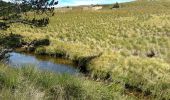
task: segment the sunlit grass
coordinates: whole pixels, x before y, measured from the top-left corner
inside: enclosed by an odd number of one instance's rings
[[[140,88],[144,91],[148,91],[152,92],[152,95],[159,99],[165,98],[170,98],[169,92],[170,86],[169,82],[170,80],[169,74],[170,70],[169,60],[170,56],[169,47],[170,49],[170,2],[165,1],[143,2],[133,2],[129,3],[121,4],[122,8],[118,9],[111,10],[106,7],[104,10],[96,11],[88,11],[76,10],[65,12],[56,12],[55,16],[50,18],[50,23],[47,27],[39,28],[21,24],[14,24],[6,31],[1,31],[6,34],[12,32],[24,36],[23,40],[28,42],[37,39],[48,38],[51,42],[49,46],[37,48],[36,53],[44,52],[48,54],[57,54],[55,53],[63,54],[67,58],[73,60],[84,57],[87,57],[97,55],[103,52],[102,56],[96,58],[91,61],[90,62],[87,67],[90,72],[92,77],[96,77],[101,79],[105,79],[109,75],[113,81],[120,82],[122,86],[128,84],[136,86]],[[155,56],[152,58],[147,57],[147,54],[151,51],[155,51]]]
[[[31,99],[36,100],[57,99],[64,100],[70,99],[77,100],[77,99],[84,100],[103,100],[103,99],[107,100],[116,99],[114,100],[123,99],[135,99],[134,97],[130,97],[124,94],[123,89],[124,88],[120,86],[122,85],[113,85],[115,84],[105,85],[100,82],[96,82],[88,80],[83,77],[71,76],[67,75],[63,75],[46,72],[43,72],[39,71],[33,67],[26,66],[22,68],[19,69],[9,68],[9,66],[3,65],[1,63],[0,68],[0,97],[2,99],[9,100],[11,99],[16,100],[20,99],[25,100]]]

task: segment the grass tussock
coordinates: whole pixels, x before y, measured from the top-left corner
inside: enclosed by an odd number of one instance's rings
[[[162,98],[169,99],[169,93],[170,85],[169,81],[170,81],[169,75],[170,69],[170,65],[162,60],[163,59],[153,58],[146,58],[148,57],[143,58],[134,56],[124,57],[122,56],[118,53],[106,53],[102,55],[102,56],[91,61],[89,69],[91,73],[92,77],[105,79],[108,78],[114,82],[117,82],[125,86],[127,85],[127,84],[131,86],[131,89],[135,88],[133,87],[140,89],[140,90],[143,95],[147,95],[147,94],[149,90],[150,93],[148,95],[153,95],[154,98]]]
[[[24,67],[20,69],[9,68],[9,66],[6,66],[1,64],[0,67],[0,98],[4,100],[9,99],[17,100],[19,99],[26,100],[30,99],[39,100],[44,100],[49,99],[56,100],[60,99],[61,100],[66,100],[70,99],[75,100],[79,99],[80,100],[88,100],[86,99],[93,100],[101,100],[106,99],[104,100],[116,99],[114,100],[123,99],[135,99],[134,97],[130,97],[124,94],[123,90],[123,86],[122,88],[121,85],[116,84],[104,85],[103,83],[91,81],[86,79],[82,77],[75,77],[67,75],[63,75],[46,72],[42,72],[37,70],[33,67]]]

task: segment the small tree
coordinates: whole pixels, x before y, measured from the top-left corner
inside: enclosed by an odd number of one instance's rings
[[[118,2],[116,2],[113,6],[112,8],[120,8],[120,6]]]
[[[58,1],[54,0],[11,0],[11,2],[7,2],[0,0],[0,30],[5,30],[10,27],[10,24],[13,23],[20,23],[24,24],[33,25],[37,27],[39,27],[46,26],[49,22],[49,17],[54,15],[54,8],[53,6],[58,4]],[[6,37],[7,36],[2,36],[0,32],[0,60],[4,58],[6,53],[12,50],[6,49],[2,49],[7,47],[3,46],[7,44],[13,46],[14,42],[20,42],[20,36],[19,39],[17,35],[17,37],[11,33],[11,35]],[[31,13],[29,12],[34,13],[34,17],[30,18],[26,18],[25,16],[29,15],[26,13]],[[47,16],[44,16],[40,19],[36,19],[35,16],[40,14],[44,14]]]
[[[48,23],[49,17],[54,15],[54,8],[53,6],[58,4],[58,1],[54,0],[11,0],[11,2],[5,2],[0,0],[0,30],[3,29],[5,29],[9,27],[11,23],[15,23],[19,22],[20,23],[32,25],[37,26],[46,26]],[[27,16],[28,11],[29,12],[33,12],[34,14],[34,18],[30,19],[27,19],[24,17],[21,16]],[[45,18],[39,19],[35,19],[35,15],[41,15],[39,14],[43,14],[48,15],[43,17]]]

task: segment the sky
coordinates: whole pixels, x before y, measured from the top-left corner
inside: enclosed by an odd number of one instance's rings
[[[134,1],[132,0],[58,0],[59,2],[58,6],[60,7],[65,6],[72,6],[85,5],[98,4],[112,4],[116,2],[120,2],[118,3],[123,2]]]
[[[85,5],[98,4],[112,4],[116,2],[120,2],[118,3],[124,2],[135,1],[133,0],[58,0],[59,1],[59,3],[56,7],[71,6]],[[12,0],[4,0],[2,1],[7,1],[7,2]],[[56,0],[54,0],[56,1],[58,1]]]

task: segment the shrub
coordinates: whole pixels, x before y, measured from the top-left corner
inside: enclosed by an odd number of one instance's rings
[[[120,6],[118,2],[116,2],[113,6],[112,8],[120,8]]]

